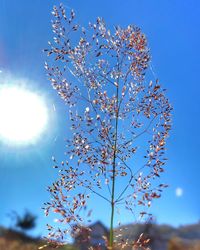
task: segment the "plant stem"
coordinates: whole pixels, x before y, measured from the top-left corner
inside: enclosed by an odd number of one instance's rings
[[[115,249],[113,248],[114,238],[114,232],[113,227],[114,221],[115,203],[115,191],[116,169],[116,161],[117,145],[118,127],[118,116],[119,112],[118,101],[119,92],[119,88],[117,85],[117,91],[116,96],[117,100],[116,107],[116,114],[115,131],[115,135],[114,148],[113,163],[113,167],[112,171],[113,171],[112,185],[111,202],[111,212],[110,229],[110,234],[109,245],[109,249],[111,250]]]

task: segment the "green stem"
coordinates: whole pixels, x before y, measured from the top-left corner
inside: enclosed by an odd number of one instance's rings
[[[116,108],[117,106],[116,113],[115,131],[114,152],[113,159],[113,173],[112,184],[111,201],[111,213],[110,228],[109,250],[113,250],[114,240],[114,233],[113,226],[114,222],[115,204],[115,191],[116,169],[116,159],[117,145],[118,127],[118,116],[119,112],[118,101],[119,92],[119,88],[117,85],[117,93],[116,97],[117,99]]]

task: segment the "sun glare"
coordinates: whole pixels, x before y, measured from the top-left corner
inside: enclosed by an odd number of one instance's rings
[[[37,139],[44,129],[47,124],[47,118],[48,118],[46,106],[43,100],[40,96],[35,93],[21,87],[9,87],[5,86],[0,88],[0,139],[7,142],[18,143],[30,143]]]

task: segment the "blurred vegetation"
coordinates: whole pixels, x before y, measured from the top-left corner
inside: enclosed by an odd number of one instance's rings
[[[19,215],[16,211],[13,211],[7,215],[11,218],[12,227],[8,229],[0,226],[0,250],[37,250],[41,248],[41,249],[46,250],[51,250],[55,249],[55,246],[48,246],[48,245],[45,241],[40,238],[34,238],[26,234],[27,231],[32,229],[36,227],[36,221],[37,217],[33,214],[27,210],[26,210],[23,215]],[[59,247],[59,250],[77,250],[74,246],[70,245],[67,245]]]
[[[27,210],[24,215],[21,217],[18,215],[16,215],[16,227],[20,228],[22,230],[28,230],[33,229],[36,225],[36,218],[38,218],[29,212]]]
[[[0,250],[37,250],[41,248],[39,247],[43,247],[40,249],[47,250],[51,250],[55,249],[55,245],[54,247],[47,246],[47,243],[43,240],[40,238],[34,238],[27,235],[22,231],[18,231],[11,229],[7,229],[3,227],[0,227]],[[66,245],[61,247],[57,248],[60,250],[77,250],[76,248],[71,245]]]
[[[200,240],[184,240],[180,238],[176,237],[174,238],[172,238],[169,242],[168,246],[168,250],[200,250]]]
[[[16,211],[13,211],[9,214],[8,215],[10,218],[12,223],[14,223],[13,226],[14,228],[19,229],[24,232],[32,229],[36,227],[36,221],[37,217],[33,214],[27,210],[26,210],[23,215],[19,215]]]
[[[39,247],[45,244],[45,242],[40,242],[24,243],[23,241],[17,240],[9,240],[0,237],[0,250],[38,250]],[[66,245],[68,246],[59,247],[59,250],[77,250],[76,248],[70,245]],[[47,250],[51,250],[56,249],[51,247],[47,247],[42,249]]]

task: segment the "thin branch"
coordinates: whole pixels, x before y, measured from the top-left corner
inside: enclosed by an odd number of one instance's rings
[[[144,165],[140,167],[137,171],[133,173],[132,178],[132,179],[135,178],[138,173],[143,169],[145,169],[143,168],[147,165],[145,163]],[[120,198],[118,198],[118,202],[122,201],[123,200],[129,196],[129,195],[125,197],[121,198],[122,196],[122,194]],[[131,184],[127,184],[128,187],[126,189],[123,194],[125,193],[125,192],[128,188],[130,185]]]
[[[105,80],[109,82],[114,86],[116,87],[116,84],[105,76],[100,73],[98,74],[105,79]]]
[[[84,186],[94,193],[105,200],[110,203],[110,200],[105,197],[91,188],[88,186]]]
[[[132,170],[131,169],[124,161],[121,157],[117,156],[129,170],[131,174],[130,177],[129,181],[125,188],[124,189],[118,197],[115,202],[118,202],[123,195],[129,187],[130,186],[134,176]]]
[[[94,193],[105,200],[110,203],[110,200],[96,191],[91,188],[90,186],[86,185],[84,185],[83,181],[81,181],[78,177],[77,179],[78,181],[82,183],[83,187],[87,188],[88,189],[92,192]],[[77,177],[79,176],[75,176]]]
[[[153,117],[151,121],[150,121],[148,125],[143,131],[138,134],[134,136],[133,140],[137,138],[147,132],[153,122],[157,117],[159,114],[157,114],[157,115]],[[131,139],[130,141],[132,141]]]

